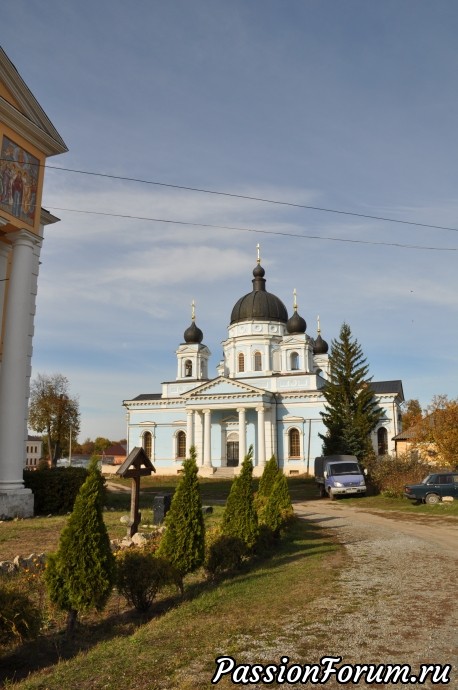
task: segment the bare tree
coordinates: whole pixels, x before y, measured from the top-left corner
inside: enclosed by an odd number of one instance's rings
[[[64,447],[68,447],[70,435],[76,439],[80,429],[80,422],[79,403],[77,397],[71,397],[69,393],[69,383],[66,377],[59,373],[50,375],[38,374],[31,385],[29,408],[29,427],[38,433],[47,434],[48,455],[52,466],[56,466],[58,460]]]

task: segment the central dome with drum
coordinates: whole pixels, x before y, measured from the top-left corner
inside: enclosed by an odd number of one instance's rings
[[[288,315],[287,310],[283,302],[275,295],[266,291],[265,271],[260,264],[258,258],[258,263],[253,271],[253,290],[239,299],[234,306],[231,313],[231,325],[238,322],[255,320],[277,321],[286,324],[288,320]]]

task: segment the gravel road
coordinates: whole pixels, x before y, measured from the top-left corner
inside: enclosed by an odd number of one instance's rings
[[[320,613],[319,622],[310,624],[304,632],[308,640],[308,663],[318,662],[323,654],[343,657],[342,663],[410,664],[413,676],[422,664],[452,664],[449,687],[457,690],[458,683],[458,521],[452,518],[408,515],[383,512],[369,512],[346,506],[344,501],[334,502],[324,500],[295,504],[295,510],[298,515],[331,531],[344,546],[350,558],[337,583],[335,598],[314,600],[314,608]],[[331,681],[324,687],[339,688],[345,686]],[[439,686],[426,683],[418,687],[430,688]],[[357,687],[382,687],[362,683]],[[400,687],[392,684],[383,687]]]

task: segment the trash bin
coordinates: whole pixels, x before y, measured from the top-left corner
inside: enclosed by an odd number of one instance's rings
[[[158,525],[162,523],[169,509],[171,504],[172,494],[168,493],[156,495],[153,500],[153,518],[154,524]]]

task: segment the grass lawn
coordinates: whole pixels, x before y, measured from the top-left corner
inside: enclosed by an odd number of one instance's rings
[[[36,642],[23,646],[14,654],[2,658],[0,680],[10,687],[9,677],[20,680],[14,687],[19,689],[66,690],[89,688],[111,690],[157,690],[161,689],[188,690],[212,687],[210,681],[215,669],[215,657],[228,654],[239,657],[251,649],[259,655],[264,650],[270,650],[272,661],[279,661],[281,641],[298,632],[290,631],[292,621],[307,621],[310,601],[330,588],[345,557],[343,551],[320,529],[297,520],[273,557],[216,584],[208,584],[200,573],[189,580],[184,601],[175,594],[157,602],[153,615],[148,621],[126,609],[114,593],[108,610],[99,616],[83,619],[72,645],[54,632]],[[223,679],[218,687],[229,688],[230,682]],[[20,681],[30,671],[31,675],[25,680]]]

